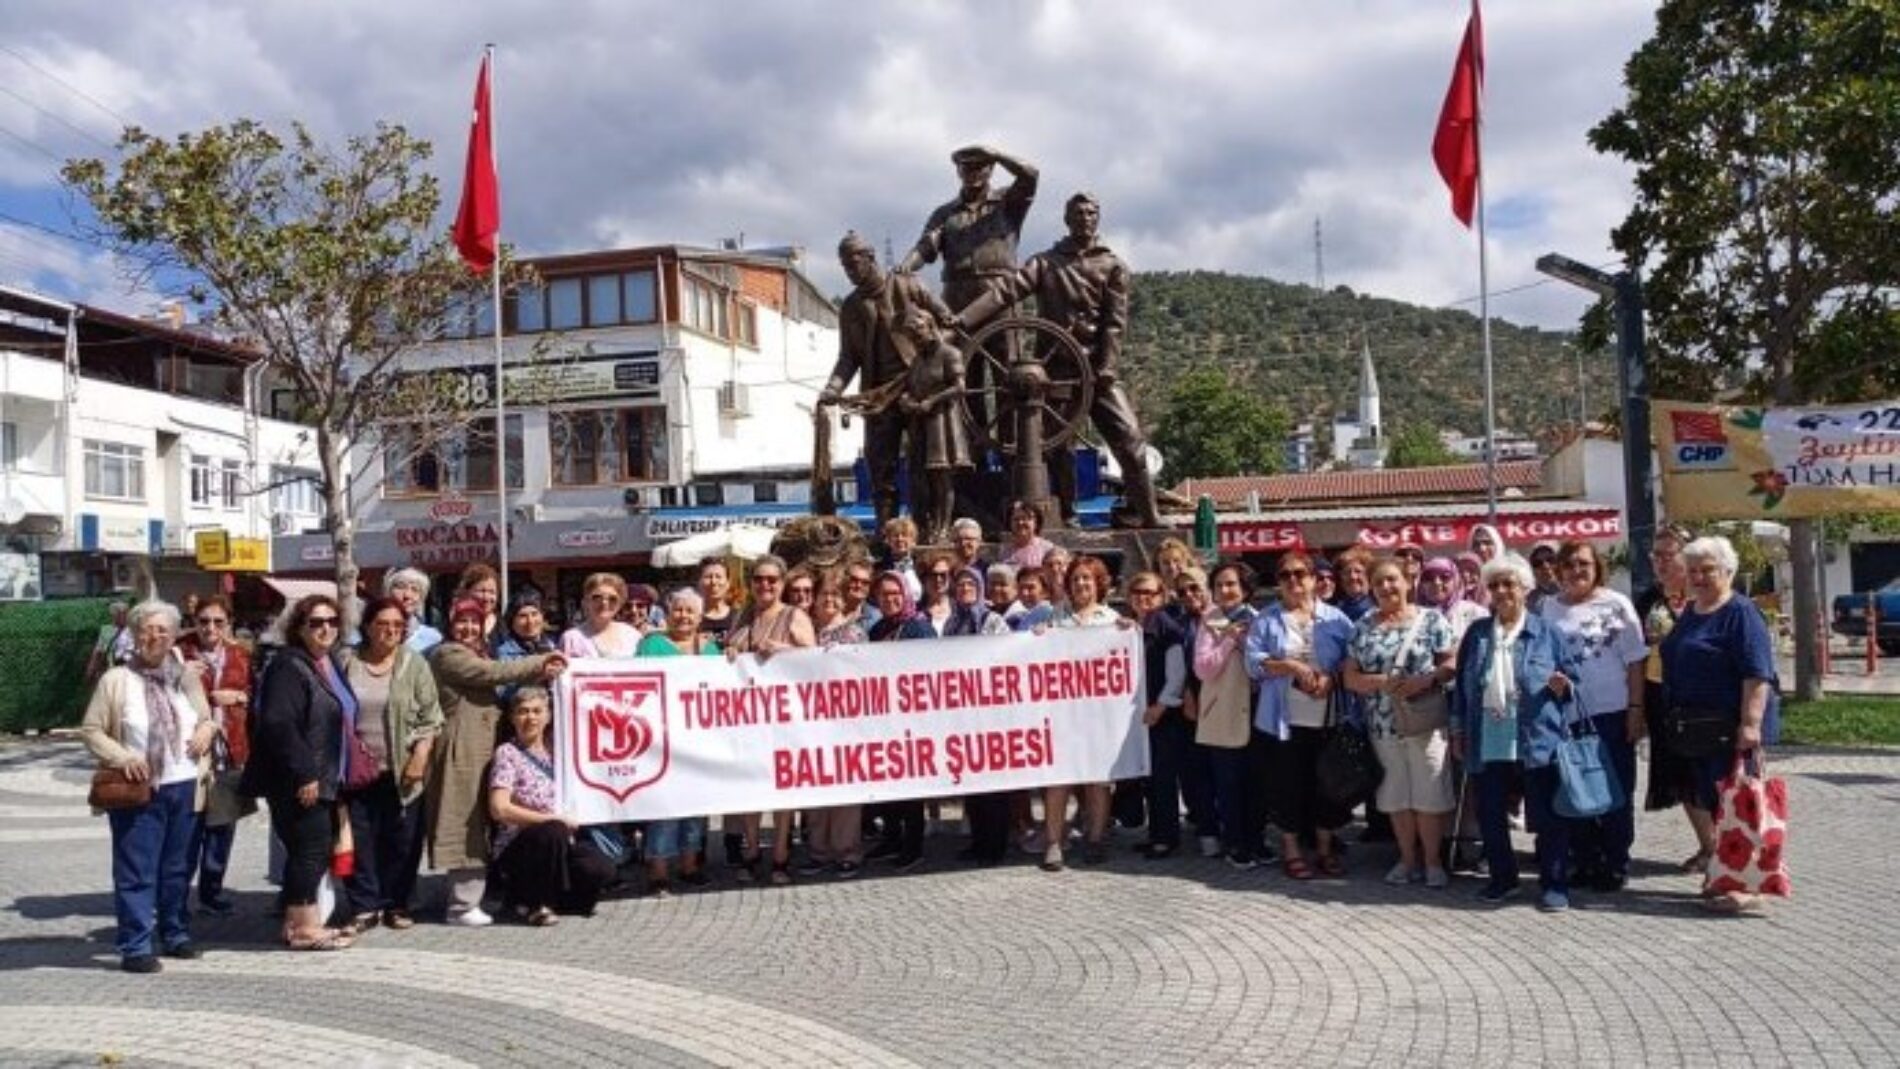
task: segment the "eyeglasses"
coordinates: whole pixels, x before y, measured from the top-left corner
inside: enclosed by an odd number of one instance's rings
[[[1292,580],[1296,581],[1308,578],[1312,574],[1309,570],[1303,569],[1287,569],[1277,572],[1278,578],[1282,581]]]
[[[618,596],[610,594],[595,594],[589,596],[587,600],[592,604],[618,605],[621,599]]]
[[[1519,585],[1515,580],[1507,579],[1495,579],[1486,584],[1487,589],[1493,592],[1497,592],[1505,590],[1516,589]]]
[[[847,585],[854,587],[869,587],[872,580],[868,577],[850,576],[847,581]]]
[[[1137,589],[1132,589],[1128,592],[1131,597],[1158,597],[1163,594],[1159,589],[1153,588],[1141,588]]]
[[[333,629],[339,626],[339,618],[335,616],[326,616],[322,617],[312,616],[306,619],[305,625],[307,629]]]
[[[1413,549],[1405,549],[1398,551],[1395,555],[1397,558],[1421,561],[1425,558],[1422,551]]]
[[[1205,593],[1205,589],[1201,584],[1181,584],[1176,589],[1177,595],[1181,596],[1196,595]]]
[[[782,581],[782,576],[774,574],[755,574],[751,577],[751,581],[755,583],[778,584]]]
[[[200,626],[207,627],[218,627],[225,626],[228,622],[225,618],[219,617],[205,617],[201,616],[196,619],[196,623]]]
[[[813,596],[813,587],[806,585],[794,585],[786,590],[787,597],[796,598],[805,598]]]
[[[925,573],[933,580],[948,580],[952,573],[948,570],[941,570],[933,569]]]

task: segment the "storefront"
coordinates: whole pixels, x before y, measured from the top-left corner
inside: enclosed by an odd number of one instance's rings
[[[1408,543],[1418,545],[1431,555],[1450,555],[1465,550],[1474,527],[1489,522],[1487,505],[1483,502],[1449,504],[1294,510],[1265,513],[1224,514],[1218,517],[1218,550],[1224,556],[1274,556],[1296,549],[1330,554],[1360,545],[1378,554]],[[1526,554],[1537,543],[1557,543],[1574,539],[1607,545],[1624,539],[1619,509],[1583,500],[1500,501],[1496,526],[1509,547]]]

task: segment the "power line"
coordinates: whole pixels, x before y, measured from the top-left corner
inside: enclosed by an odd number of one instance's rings
[[[55,237],[73,244],[82,245],[110,252],[111,248],[101,241],[58,230],[48,226],[4,212],[0,210],[0,222],[6,222]],[[30,234],[21,236],[34,240],[39,240]]]
[[[25,146],[47,157],[57,164],[63,166],[66,162],[65,158],[42,145],[5,127],[0,126],[0,135],[4,135]]]
[[[28,107],[60,124],[89,141],[112,151],[117,147],[103,138],[81,127],[58,114],[42,106],[10,88],[0,84],[0,92],[17,100]]]
[[[131,119],[100,101],[96,98],[42,67],[17,50],[0,42],[0,51],[11,56],[22,64],[35,71],[116,120],[124,126],[129,127],[139,125]]]

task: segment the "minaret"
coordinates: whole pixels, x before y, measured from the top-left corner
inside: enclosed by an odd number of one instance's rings
[[[1380,390],[1368,343],[1362,340],[1362,354],[1358,408],[1359,423],[1351,451],[1353,466],[1364,469],[1382,468],[1385,462],[1386,444],[1382,423]]]

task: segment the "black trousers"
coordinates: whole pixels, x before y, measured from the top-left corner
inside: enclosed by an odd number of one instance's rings
[[[905,859],[923,856],[926,827],[925,806],[924,800],[909,800],[885,803],[876,807],[883,826],[882,842]]]
[[[1011,798],[1009,791],[968,796],[963,799],[964,809],[969,822],[972,840],[971,848],[976,860],[990,862],[1001,861],[1006,855],[1009,843]]]
[[[359,914],[410,908],[424,845],[423,800],[404,806],[393,775],[386,772],[365,789],[346,793],[356,858],[353,874],[344,883],[352,912]]]
[[[524,828],[512,839],[496,861],[496,872],[503,886],[503,897],[506,904],[531,910],[548,907],[564,913],[592,914],[602,890],[616,874],[615,866],[585,842],[574,837],[562,821],[548,821]]]
[[[1316,829],[1335,830],[1349,821],[1350,814],[1325,805],[1319,798],[1317,770],[1318,759],[1329,734],[1328,728],[1291,726],[1288,740],[1275,742],[1271,752],[1271,775],[1268,782],[1273,821],[1283,833],[1297,835],[1303,843],[1314,843]]]
[[[286,852],[281,898],[286,907],[315,905],[321,879],[330,866],[335,829],[331,803],[321,800],[309,807],[301,805],[293,793],[268,798],[272,831],[284,845]]]

